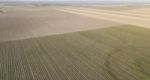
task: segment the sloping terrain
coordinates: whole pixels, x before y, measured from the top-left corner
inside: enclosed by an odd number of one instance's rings
[[[71,33],[51,36],[21,40],[11,41],[0,43],[0,80],[149,80],[150,78],[150,53],[149,55],[150,49],[150,29],[127,25],[122,26],[106,28],[86,31]]]

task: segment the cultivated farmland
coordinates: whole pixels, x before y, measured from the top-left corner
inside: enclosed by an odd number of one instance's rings
[[[3,14],[0,14],[0,42],[12,40],[24,39],[29,38],[43,36],[59,34],[74,32],[79,31],[95,29],[100,28],[104,28],[114,26],[122,25],[122,24],[104,20],[100,19],[91,19],[91,18],[73,14],[67,13],[60,11],[54,9],[56,8],[46,7],[31,7],[25,6],[27,7],[3,7],[3,10],[7,10],[8,11]]]
[[[140,17],[145,13],[141,13],[135,16],[128,14],[135,11],[129,11],[125,10],[126,14],[112,11],[113,10],[102,12],[105,13],[120,14],[121,21],[117,20],[117,15],[114,23],[112,19],[105,16],[101,20],[100,17],[96,18],[92,16],[84,16],[89,13],[85,13],[81,15],[82,12],[78,11],[82,9],[72,7],[65,8],[55,7],[37,7],[39,8],[28,6],[30,7],[3,7],[8,11],[3,14],[0,14],[0,80],[150,80],[150,48],[150,31],[148,22],[140,22],[140,19],[137,19],[138,24],[132,23],[130,21],[128,25],[123,23],[127,23],[126,18],[121,16],[122,15],[128,16],[128,19],[135,20],[135,18],[140,18],[147,21],[150,18]],[[85,11],[92,12],[91,7],[90,10],[82,10]],[[75,14],[76,10],[80,15]],[[68,13],[70,9],[73,13]],[[137,25],[142,25],[144,23],[142,27]],[[91,15],[96,15],[92,13]]]
[[[139,80],[143,79],[146,80],[150,79],[150,72],[149,66],[150,58],[149,49],[150,45],[149,42],[150,42],[149,38],[150,30],[138,27],[126,25],[121,27],[116,27],[87,31],[66,34],[46,37],[37,38],[22,40],[12,41],[0,43],[0,51],[1,61],[0,59],[1,64],[0,77],[1,80]]]

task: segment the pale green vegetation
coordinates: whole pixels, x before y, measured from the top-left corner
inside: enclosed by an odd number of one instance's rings
[[[124,26],[107,28],[88,31],[79,32],[52,36],[37,38],[23,40],[13,41],[6,42],[0,43],[0,80],[150,80],[150,29],[138,27],[127,25]]]

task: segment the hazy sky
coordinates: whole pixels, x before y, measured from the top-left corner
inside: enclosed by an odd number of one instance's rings
[[[150,1],[150,0],[0,0],[1,1]]]
[[[0,0],[1,1],[150,1],[150,0]]]

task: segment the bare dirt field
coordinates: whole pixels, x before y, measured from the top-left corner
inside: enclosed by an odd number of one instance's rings
[[[29,38],[34,37],[51,35],[55,34],[59,34],[73,32],[85,30],[100,28],[108,27],[113,26],[122,25],[114,22],[113,22],[100,19],[93,19],[86,17],[78,15],[67,13],[53,9],[50,7],[12,7],[3,7],[2,9],[6,10],[7,12],[0,14],[0,37],[1,35],[0,41],[5,41],[21,39]]]
[[[150,27],[150,22],[149,24],[150,19],[150,15],[147,13],[150,13],[149,9],[150,9],[150,8],[138,9],[135,9],[131,11],[130,10],[128,11],[114,11],[110,10],[96,9],[90,8],[74,7],[69,7],[71,8],[65,7],[67,8],[63,7],[65,8],[61,8],[58,10],[62,11],[75,14],[81,15],[93,18],[102,19],[111,21],[118,22],[125,24],[129,24],[139,26],[150,28],[149,25]]]
[[[126,11],[130,10],[133,11],[131,10],[142,9],[150,8],[150,5],[142,5],[138,4],[140,5],[135,4],[137,5],[134,5],[130,4],[132,5],[128,4],[129,5],[126,4],[124,5],[102,5],[88,6],[83,6],[81,7],[90,8],[101,9],[105,10],[118,11],[123,11],[124,9],[124,11],[128,10]],[[80,7],[82,6],[77,6]]]
[[[122,11],[125,12],[136,14],[147,15],[149,15],[150,13],[150,7],[145,7],[147,8],[141,8],[129,10]]]

